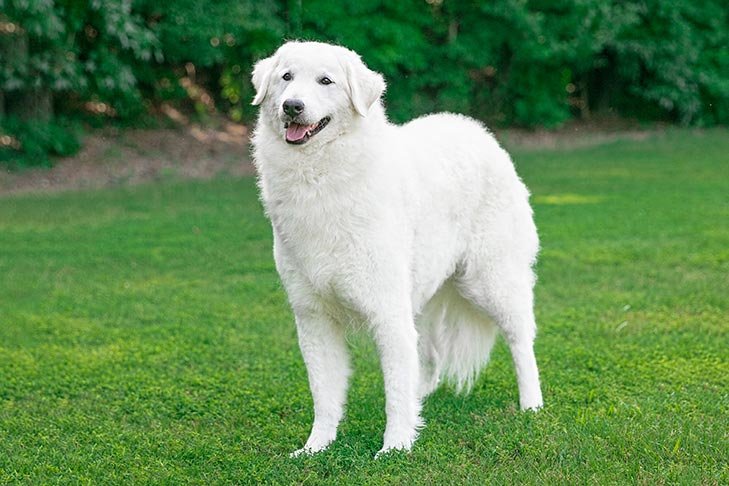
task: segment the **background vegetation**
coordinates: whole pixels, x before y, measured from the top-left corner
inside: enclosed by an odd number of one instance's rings
[[[729,178],[716,176],[726,169],[729,138],[725,129],[694,131],[674,129],[640,142],[623,140],[591,148],[514,152],[518,169],[531,189],[542,242],[536,304],[539,334],[536,344],[546,405],[538,414],[520,413],[514,371],[505,345],[499,340],[490,364],[470,395],[462,398],[443,388],[428,399],[423,409],[427,425],[411,453],[374,460],[385,426],[383,385],[375,350],[370,340],[351,333],[355,370],[347,414],[338,441],[323,455],[292,460],[286,455],[303,444],[311,422],[311,400],[290,311],[271,258],[271,230],[259,204],[254,178],[168,183],[94,191],[16,196],[0,200],[0,484],[644,484],[729,484],[728,330],[729,225]]]
[[[343,44],[361,53],[368,64],[391,81],[386,100],[392,118],[398,122],[436,109],[468,113],[495,126],[555,127],[571,119],[606,114],[695,125],[729,123],[729,12],[723,0],[610,0],[499,0],[484,2],[445,0],[263,0],[181,0],[167,3],[148,0],[0,0],[0,160],[16,159],[23,152],[25,163],[46,163],[45,153],[66,154],[78,148],[78,126],[116,121],[135,124],[165,102],[200,114],[223,113],[237,121],[249,121],[253,115],[249,102],[253,94],[248,78],[252,62],[271,53],[284,39],[319,39]]]

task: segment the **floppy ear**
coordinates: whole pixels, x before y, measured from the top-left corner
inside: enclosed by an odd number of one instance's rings
[[[262,59],[255,64],[252,75],[252,83],[256,91],[256,94],[252,103],[252,105],[259,105],[265,98],[268,88],[271,76],[277,64],[277,59],[275,55],[268,58]]]
[[[361,116],[365,117],[374,103],[379,99],[385,90],[386,86],[382,75],[367,68],[358,55],[351,55],[346,64],[347,77],[350,99],[355,109]]]

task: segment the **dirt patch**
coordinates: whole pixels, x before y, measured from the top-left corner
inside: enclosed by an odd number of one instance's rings
[[[14,172],[0,170],[0,195],[34,192],[52,192],[78,189],[111,187],[136,184],[158,180],[181,179],[206,179],[223,174],[239,177],[254,174],[249,147],[249,129],[245,126],[218,120],[215,127],[204,127],[190,123],[178,114],[178,128],[148,129],[105,129],[88,134],[83,141],[83,149],[73,157],[58,159],[51,169],[31,169]],[[643,129],[623,124],[575,124],[556,131],[540,130],[535,131],[512,129],[495,131],[498,139],[510,150],[543,150],[592,146],[616,140],[640,140],[663,130],[662,128]]]
[[[87,188],[101,188],[136,184],[163,179],[184,178],[195,178],[204,179],[227,173],[233,176],[249,175],[254,173],[249,151],[248,130],[245,126],[226,122],[215,128],[192,125],[183,127],[159,129],[130,129],[122,130],[109,128],[89,134],[84,138],[82,151],[72,157],[57,159],[51,169],[30,169],[13,172],[0,171],[0,194],[8,194],[32,192],[51,192]]]
[[[593,146],[620,140],[642,140],[665,131],[667,126],[657,124],[647,127],[640,126],[637,122],[618,118],[600,118],[589,121],[580,121],[568,123],[556,130],[537,129],[533,130],[517,129],[495,130],[496,136],[506,148],[525,151],[534,150],[567,149]]]

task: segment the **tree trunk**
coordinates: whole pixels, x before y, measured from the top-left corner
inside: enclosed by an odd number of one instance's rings
[[[47,87],[41,86],[6,92],[4,94],[4,110],[7,115],[16,116],[25,120],[32,120],[49,121],[53,115],[52,92]],[[28,65],[30,56],[29,44],[27,32],[23,31],[9,38],[7,51],[12,57],[9,61],[18,65]]]
[[[9,92],[6,102],[7,112],[9,115],[13,115],[24,120],[29,120],[48,121],[52,118],[53,114],[52,94],[50,90],[43,88],[37,89],[30,89],[19,91]]]

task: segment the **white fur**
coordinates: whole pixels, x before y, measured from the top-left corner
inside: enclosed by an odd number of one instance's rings
[[[526,189],[517,175],[510,158],[481,124],[464,116],[449,114],[428,115],[399,127],[388,122],[379,99],[385,87],[382,77],[367,68],[356,54],[344,48],[320,43],[289,42],[255,66],[253,80],[261,110],[253,141],[263,203],[273,224],[275,261],[295,315],[301,351],[307,367],[315,414],[311,435],[302,449],[294,453],[323,451],[335,438],[338,424],[343,416],[350,367],[344,335],[347,326],[363,323],[372,334],[380,355],[385,384],[387,422],[382,451],[410,449],[423,422],[420,417],[421,401],[444,379],[467,391],[487,361],[498,328],[506,338],[516,367],[521,409],[538,409],[542,400],[533,346],[536,328],[533,311],[534,264],[539,244]],[[283,102],[291,97],[304,101],[307,125],[330,115],[330,124],[302,146],[285,143]],[[335,83],[325,86],[318,82],[324,74]],[[294,76],[290,82],[281,78],[287,71]]]

